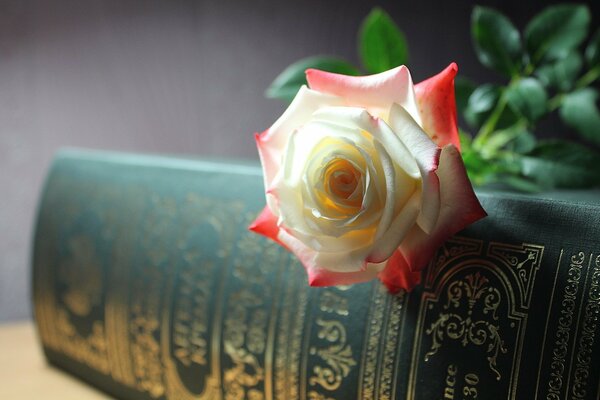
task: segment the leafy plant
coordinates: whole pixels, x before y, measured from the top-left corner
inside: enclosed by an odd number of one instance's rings
[[[588,43],[583,57],[581,48],[588,34],[591,18],[588,7],[576,4],[562,4],[548,7],[535,16],[526,26],[522,36],[506,16],[490,8],[477,6],[473,11],[471,29],[475,51],[481,63],[505,76],[508,81],[505,85],[491,87],[487,84],[480,85],[470,94],[463,112],[466,120],[475,133],[464,149],[465,163],[472,179],[478,184],[501,182],[527,191],[521,183],[526,182],[531,190],[559,187],[588,187],[600,184],[600,154],[596,146],[600,146],[600,114],[597,107],[598,90],[590,86],[600,75],[600,33],[596,33]],[[556,111],[565,126],[560,131],[574,130],[586,145],[578,144],[564,139],[538,140],[534,133],[538,131],[538,120]],[[482,162],[495,168],[479,168]]]
[[[309,68],[321,69],[321,70],[349,75],[357,75],[363,72],[374,74],[408,63],[408,46],[405,36],[387,13],[379,8],[374,8],[367,16],[361,24],[358,35],[358,53],[363,69],[356,67],[346,60],[329,56],[315,56],[302,59],[290,65],[274,80],[264,94],[268,97],[291,101],[302,85],[306,84],[304,71]]]
[[[491,8],[479,6],[474,8],[471,18],[471,30],[474,49],[479,61],[505,78],[505,84],[483,83],[479,85],[461,76],[457,77],[455,84],[458,111],[467,123],[468,129],[461,129],[462,155],[471,179],[475,185],[502,184],[524,191],[536,191],[551,188],[580,188],[600,185],[600,112],[598,108],[598,90],[593,86],[600,77],[600,29],[587,41],[591,19],[588,7],[580,4],[561,4],[547,7],[534,17],[521,33],[506,16]],[[408,47],[404,34],[383,10],[375,7],[363,22],[358,33],[358,48],[363,72],[377,73],[408,62]],[[304,69],[315,68],[345,74],[360,74],[362,70],[343,60],[329,57],[311,57],[292,64],[278,76],[267,91],[267,96],[290,100],[305,81]],[[565,125],[553,133],[575,132],[582,139],[577,143],[558,137],[551,139],[539,139],[539,121],[554,113]]]

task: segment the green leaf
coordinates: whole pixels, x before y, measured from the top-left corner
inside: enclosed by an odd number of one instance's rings
[[[496,125],[495,129],[506,129],[511,127],[517,123],[521,119],[520,115],[516,113],[509,107],[505,107],[501,113]]]
[[[543,187],[529,178],[523,177],[517,174],[500,171],[487,175],[484,185],[495,190],[500,190],[504,191],[509,190],[515,190],[520,192],[535,193],[542,191]]]
[[[512,151],[518,154],[524,154],[528,153],[534,149],[536,145],[537,140],[534,134],[526,130],[523,130],[520,135],[517,136],[511,144]]]
[[[600,65],[600,28],[592,37],[586,48],[585,53],[586,62],[590,68]]]
[[[582,137],[599,146],[600,146],[600,113],[597,107],[596,103],[598,96],[598,92],[591,88],[585,88],[566,95],[565,94],[559,113],[565,124],[575,129]]]
[[[462,76],[457,76],[454,81],[455,89],[455,95],[456,99],[457,111],[461,115],[467,107],[471,94],[473,93],[476,87],[475,83],[466,78]]]
[[[529,121],[534,121],[543,115],[546,111],[547,94],[541,83],[536,78],[524,78],[509,86],[506,93],[508,104],[513,111],[523,116]]]
[[[471,110],[476,113],[479,113],[491,110],[494,106],[499,97],[499,88],[497,85],[489,84],[483,84],[474,90],[469,98],[468,105]]]
[[[600,163],[600,153],[596,152],[585,146],[572,142],[560,140],[551,140],[542,142],[529,154],[520,158],[521,171],[524,176],[532,179],[547,188],[579,188],[592,187],[600,184],[600,175],[598,171]]]
[[[346,61],[337,58],[324,56],[316,56],[302,59],[292,64],[277,76],[266,91],[265,95],[270,98],[276,98],[285,100],[289,102],[294,98],[301,86],[306,84],[305,70],[312,68],[348,75],[359,75],[359,70]]]
[[[511,177],[517,177],[520,173],[520,167],[515,162],[516,156],[512,154],[502,157],[495,158],[492,162],[485,158],[477,151],[471,148],[464,148],[461,152],[463,159],[469,178],[474,185],[479,186],[492,184],[496,184],[501,182],[506,183],[505,181]]]
[[[561,4],[548,7],[532,19],[526,27],[524,35],[527,48],[534,64],[542,60],[550,60],[565,57],[568,53],[574,49],[586,38],[591,18],[590,12],[587,6],[574,4]]]
[[[470,96],[466,107],[463,113],[464,117],[468,124],[474,127],[479,127],[491,112],[499,98],[500,94],[500,90],[497,85],[489,84],[483,84],[475,89]]]
[[[551,64],[544,65],[536,70],[535,74],[543,85],[547,87],[554,88],[560,92],[564,92],[571,89],[582,68],[583,62],[581,55],[577,52],[572,52],[567,57],[558,60]]]
[[[521,38],[519,32],[507,17],[493,9],[480,6],[476,6],[473,11],[471,19],[471,31],[474,43],[476,53],[480,62],[486,66],[506,75],[511,76],[517,73],[521,66],[522,52]]]
[[[472,137],[471,135],[460,128],[458,130],[460,145],[461,143],[461,148],[463,151],[467,149],[470,149],[472,144]]]
[[[363,22],[359,31],[359,54],[363,65],[369,73],[379,73],[404,64],[408,63],[408,46],[405,36],[387,13],[379,8],[374,8],[368,15]]]
[[[484,159],[481,156],[477,151],[467,147],[462,149],[461,154],[465,166],[467,170],[468,176],[472,183],[477,186],[481,186],[487,182],[487,177],[495,171],[495,165]]]
[[[503,149],[512,148],[511,150],[517,152],[514,148],[518,146],[518,153],[524,153],[532,150],[535,143],[535,137],[521,125],[516,125],[509,128],[499,130],[493,133],[486,141],[480,151],[482,157],[489,159],[494,157],[498,151]],[[531,144],[533,140],[533,145]]]

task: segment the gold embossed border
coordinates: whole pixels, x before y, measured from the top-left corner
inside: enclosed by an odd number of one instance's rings
[[[243,203],[238,201],[225,202],[189,193],[182,208],[185,218],[178,228],[179,258],[182,262],[179,271],[172,271],[168,274],[161,314],[160,340],[166,397],[170,399],[195,400],[222,398],[221,359],[224,289],[225,280],[231,272],[226,268],[230,263],[235,242],[234,234],[242,223]],[[203,392],[196,393],[189,389],[182,379],[178,367],[179,363],[170,346],[175,344],[174,336],[178,333],[173,331],[173,326],[182,328],[186,332],[196,332],[191,339],[183,338],[184,343],[196,342],[201,344],[188,349],[182,348],[188,356],[188,366],[204,365],[206,352],[210,353],[209,373],[204,376]],[[200,244],[187,243],[192,231],[203,225],[210,226],[211,230],[205,229],[205,234],[213,231],[218,248],[203,248]],[[175,278],[182,280],[188,289],[174,294]],[[182,319],[174,320],[183,314],[188,316]],[[193,298],[180,299],[187,294]],[[192,302],[197,304],[191,309]],[[216,278],[217,287],[213,287]],[[216,256],[219,261],[211,259]],[[207,330],[211,325],[212,331]],[[184,270],[190,272],[185,275]]]
[[[583,399],[587,392],[587,377],[599,374],[589,367],[591,352],[588,351],[593,341],[593,334],[590,338],[590,326],[595,326],[595,320],[588,318],[587,310],[600,309],[597,285],[600,257],[598,255],[593,269],[591,265],[595,254],[582,251],[567,252],[561,249],[557,264],[546,320],[536,383],[535,399],[543,397],[550,399],[556,399],[569,396],[575,399]],[[578,331],[582,322],[582,332]],[[596,396],[600,395],[600,387]],[[570,385],[573,378],[573,386]]]
[[[508,295],[509,318],[512,327],[516,328],[514,348],[510,350],[511,354],[512,366],[509,372],[509,396],[515,396],[518,373],[525,329],[527,322],[527,312],[535,279],[536,272],[540,265],[543,254],[544,246],[529,244],[516,245],[491,242],[484,250],[484,241],[458,237],[450,240],[438,251],[438,255],[432,262],[425,280],[425,288],[419,307],[412,358],[412,365],[408,381],[407,399],[415,399],[417,393],[418,371],[422,361],[422,340],[427,334],[439,339],[434,340],[426,359],[437,353],[442,345],[438,340],[443,340],[444,335],[438,331],[440,325],[433,324],[427,331],[424,325],[425,315],[433,309],[441,294],[441,290],[457,283],[454,276],[461,271],[472,270],[471,281],[464,283],[472,286],[472,290],[478,290],[487,283],[481,273],[491,273],[500,284],[503,292]],[[496,337],[488,349],[495,349],[489,357],[489,367],[493,372],[496,368],[496,356],[504,350],[502,342],[495,332],[496,328],[490,325],[489,338]],[[526,265],[529,265],[525,280],[519,270]],[[487,304],[491,313],[497,306]],[[520,284],[515,284],[517,291],[513,290],[513,283],[519,280]],[[491,299],[496,300],[492,292],[487,292]],[[496,371],[498,381],[501,377],[500,371]],[[518,256],[514,258],[511,257],[515,251]],[[437,324],[447,322],[438,319]],[[445,396],[440,391],[439,396]],[[470,387],[464,386],[470,391]]]
[[[397,364],[399,357],[399,345],[403,331],[402,319],[405,314],[404,310],[408,296],[402,291],[396,295],[391,295],[382,284],[376,283],[370,300],[370,308],[367,321],[359,375],[360,377],[358,391],[361,399],[365,400],[374,399],[387,400],[395,398]]]
[[[124,194],[109,185],[99,185],[88,182],[77,182],[66,176],[54,178],[46,193],[38,222],[34,266],[34,304],[40,336],[44,345],[57,353],[61,353],[95,370],[127,385],[129,376],[114,348],[116,338],[114,324],[122,315],[105,300],[115,290],[113,276],[105,273],[108,269],[99,258],[96,240],[114,244],[127,233],[116,225],[117,217],[114,211],[105,206],[111,202],[118,202]],[[79,221],[90,218],[99,221],[104,229],[94,232],[98,227],[88,226],[85,230],[78,226]],[[83,325],[87,325],[90,333],[79,332]],[[100,312],[100,319],[93,319],[91,312]],[[97,306],[103,303],[105,307],[101,311]],[[66,198],[64,193],[74,193]],[[112,254],[113,260],[120,255]],[[61,250],[61,246],[66,246],[66,250]]]

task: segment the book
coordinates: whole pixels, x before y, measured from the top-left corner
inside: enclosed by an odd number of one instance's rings
[[[264,205],[262,173],[256,164],[71,150],[61,152],[53,162],[39,207],[33,254],[33,290],[35,318],[46,357],[50,362],[120,399],[249,399],[253,400],[412,399],[599,399],[600,393],[600,194],[596,192],[555,193],[539,197],[491,191],[477,193],[489,215],[444,243],[426,270],[421,284],[412,293],[389,294],[379,282],[324,288],[309,288],[303,266],[282,248],[246,229]]]

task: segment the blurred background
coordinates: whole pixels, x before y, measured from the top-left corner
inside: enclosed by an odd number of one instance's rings
[[[315,0],[299,2],[270,0],[236,1],[139,1],[105,0],[6,1],[0,0],[0,321],[30,318],[29,257],[36,205],[47,169],[56,150],[68,146],[136,152],[235,157],[257,159],[252,133],[266,129],[286,107],[284,103],[262,97],[264,90],[283,68],[300,58],[312,55],[337,55],[358,64],[356,52],[356,35],[360,22],[376,4],[385,9],[406,34],[411,51],[409,64],[415,83],[434,74],[453,61],[458,62],[460,73],[479,81],[500,79],[478,63],[470,42],[470,15],[474,1],[405,1]],[[478,2],[508,14],[519,29],[549,2],[507,0]],[[597,30],[600,2],[588,2],[593,14],[593,30]]]

